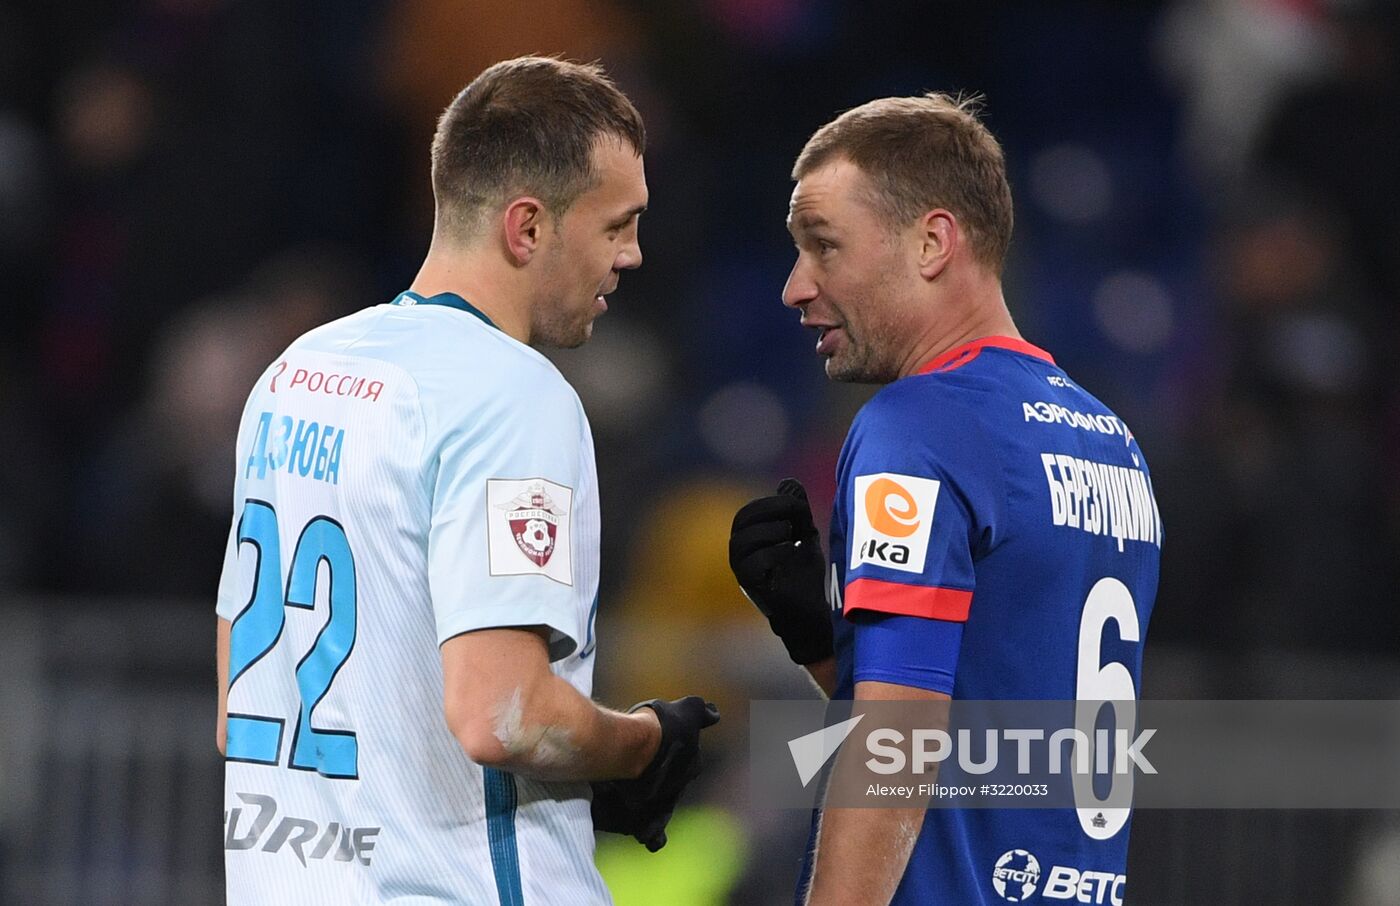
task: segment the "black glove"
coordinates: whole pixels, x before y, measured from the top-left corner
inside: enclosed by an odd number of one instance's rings
[[[593,782],[592,813],[595,829],[633,836],[654,853],[666,844],[665,830],[682,792],[700,771],[700,731],[717,723],[720,717],[717,707],[697,696],[688,696],[671,702],[654,700],[633,705],[628,714],[646,706],[656,713],[660,725],[661,737],[655,757],[640,776],[634,779]]]
[[[792,660],[802,666],[828,658],[833,652],[833,629],[825,591],[826,565],[804,487],[796,479],[788,478],[779,483],[776,495],[755,499],[740,509],[734,519],[729,546],[729,564],[743,591],[767,618],[774,633],[783,641]]]

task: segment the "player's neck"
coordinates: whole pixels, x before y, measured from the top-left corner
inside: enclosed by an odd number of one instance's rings
[[[476,249],[442,248],[435,241],[410,287],[411,291],[428,297],[442,293],[454,293],[485,314],[498,329],[520,342],[528,344],[530,339],[530,319],[526,302],[509,274],[499,275],[500,264],[486,259],[484,252]]]
[[[944,316],[930,323],[917,336],[899,371],[899,377],[906,377],[917,372],[920,368],[944,353],[979,339],[992,336],[1001,336],[1022,339],[1004,300],[999,281],[988,281],[967,288],[961,298],[942,312]]]

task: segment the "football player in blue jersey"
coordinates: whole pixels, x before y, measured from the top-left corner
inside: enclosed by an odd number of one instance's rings
[[[863,700],[1119,700],[1136,698],[1144,637],[1158,582],[1161,525],[1145,460],[1127,426],[1018,332],[1003,297],[1001,273],[1012,230],[1012,205],[1002,150],[968,101],[937,94],[876,100],[847,112],[814,133],[797,160],[788,222],[798,253],[782,298],[817,335],[816,350],[830,379],[885,385],[857,415],[840,455],[827,565],[803,488],[791,479],[736,514],[730,545],[730,567],[797,663],[833,698]],[[829,809],[818,815],[797,901],[812,904],[997,904],[1030,898],[1120,904],[1126,884],[1128,809],[932,809]]]

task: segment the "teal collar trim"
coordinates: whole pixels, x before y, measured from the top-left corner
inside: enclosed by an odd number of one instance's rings
[[[426,297],[411,291],[404,291],[390,304],[403,306],[416,305],[441,305],[463,311],[478,318],[487,325],[493,328],[499,329],[486,314],[455,293],[448,292],[440,293],[430,297]]]

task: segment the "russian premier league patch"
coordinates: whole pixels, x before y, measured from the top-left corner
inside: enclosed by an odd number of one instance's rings
[[[573,489],[541,478],[525,479],[487,479],[488,535],[490,574],[494,576],[540,574],[566,585],[572,585],[571,513]]]

